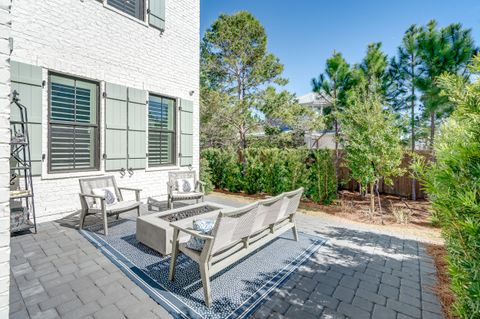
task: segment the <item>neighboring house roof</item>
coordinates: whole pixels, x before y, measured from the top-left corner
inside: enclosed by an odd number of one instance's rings
[[[323,93],[322,93],[311,92],[306,94],[299,97],[298,98],[298,103],[303,105],[307,105],[318,108],[323,108],[323,107],[331,105],[331,101],[329,97]]]

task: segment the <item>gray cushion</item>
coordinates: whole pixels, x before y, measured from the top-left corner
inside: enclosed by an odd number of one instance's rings
[[[173,199],[194,199],[202,197],[204,194],[200,192],[195,192],[183,193],[175,191],[171,195]]]
[[[123,212],[134,209],[140,206],[140,202],[139,202],[132,200],[130,201],[121,201],[111,205],[109,205],[105,208],[108,214],[113,214]],[[101,208],[90,208],[88,212],[93,213],[101,212]]]

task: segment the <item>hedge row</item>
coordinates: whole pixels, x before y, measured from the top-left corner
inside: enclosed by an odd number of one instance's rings
[[[329,204],[336,198],[337,190],[334,163],[331,151],[321,150],[309,151],[305,149],[250,148],[244,152],[246,165],[240,162],[237,152],[232,149],[218,149],[210,148],[202,151],[201,157],[206,160],[213,185],[217,188],[235,192],[243,191],[249,194],[262,193],[273,195],[303,187],[305,188],[305,195],[317,203]]]

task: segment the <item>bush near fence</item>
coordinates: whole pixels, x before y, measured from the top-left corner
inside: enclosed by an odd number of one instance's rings
[[[379,184],[379,191],[381,194],[398,196],[406,198],[411,198],[412,194],[412,179],[410,166],[412,162],[411,154],[406,151],[400,167],[405,169],[406,173],[402,176],[392,177],[393,185],[387,185],[382,179]],[[344,166],[343,160],[341,157],[340,162],[339,178],[340,182],[339,189],[354,191],[359,191],[359,187],[358,183],[351,179],[349,169]],[[417,200],[426,199],[427,195],[419,181],[417,179],[415,183],[416,196]],[[432,161],[433,157],[431,151],[417,151],[414,152],[419,156],[423,157],[428,161]],[[340,152],[340,156],[342,157],[342,152]]]
[[[270,148],[248,148],[244,153],[245,165],[238,161],[238,154],[233,148],[220,149],[210,148],[201,151],[201,158],[207,161],[211,177],[211,181],[216,188],[235,192],[242,191],[249,194],[262,193],[273,195],[303,187],[305,191],[305,196],[318,203],[329,204],[335,200],[337,195],[337,187],[333,157],[331,151],[327,150],[286,149]]]

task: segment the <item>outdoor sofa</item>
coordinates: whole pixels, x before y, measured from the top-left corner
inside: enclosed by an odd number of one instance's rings
[[[259,201],[241,208],[222,210],[216,219],[215,224],[210,234],[204,234],[189,227],[185,227],[175,222],[170,224],[174,229],[172,245],[172,252],[169,276],[170,281],[174,281],[176,260],[181,251],[194,261],[198,263],[204,291],[205,304],[210,307],[212,303],[210,284],[210,277],[281,235],[288,230],[292,229],[296,241],[298,237],[295,221],[295,217],[303,191],[303,187],[294,191],[281,194],[275,197]],[[206,241],[201,251],[191,249],[187,247],[187,240],[179,238],[180,231]]]

